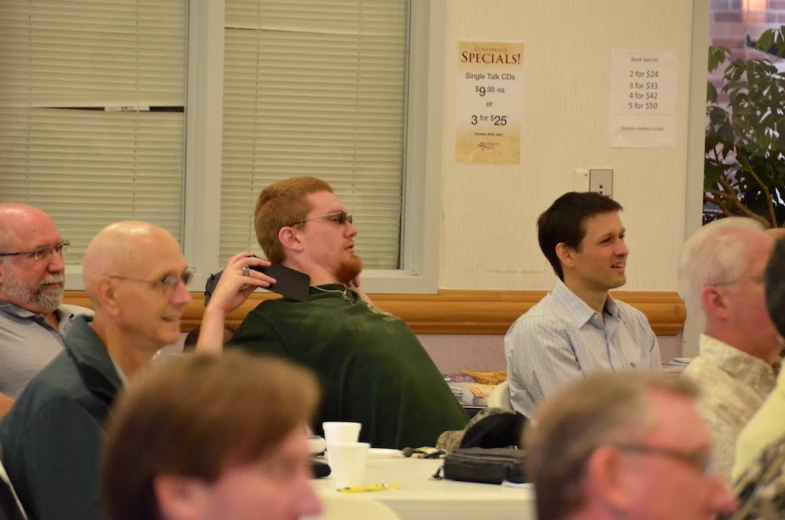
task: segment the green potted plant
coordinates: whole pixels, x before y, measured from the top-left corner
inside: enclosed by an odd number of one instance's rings
[[[755,48],[773,55],[775,62],[767,58],[735,59],[728,61],[731,51],[725,47],[711,47],[709,53],[709,72],[727,62],[719,92],[712,83],[708,82],[704,182],[704,223],[727,216],[738,215],[757,219],[767,227],[779,227],[785,223],[785,155],[785,77],[775,65],[785,54],[785,26],[765,31],[756,43]],[[727,104],[720,98],[720,93],[727,96]]]

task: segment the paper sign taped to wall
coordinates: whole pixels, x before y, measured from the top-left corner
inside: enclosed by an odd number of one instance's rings
[[[455,161],[461,163],[504,164],[520,164],[523,108],[523,77],[524,47],[522,43],[499,42],[458,42],[458,75],[456,87],[456,138]]]
[[[677,56],[675,52],[667,51],[642,51],[616,50],[611,53],[609,140],[610,147],[639,148],[670,148],[675,146],[676,124],[677,72]]]

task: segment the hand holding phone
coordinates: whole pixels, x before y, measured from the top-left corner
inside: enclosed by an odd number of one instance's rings
[[[310,277],[306,274],[284,266],[280,264],[272,264],[269,266],[249,266],[249,268],[267,275],[275,279],[276,283],[269,286],[267,290],[278,293],[287,298],[302,302],[307,302],[309,298]],[[205,291],[205,306],[208,305],[210,298],[214,291],[223,272],[223,270],[210,276],[206,284]]]
[[[310,277],[306,274],[279,264],[272,264],[268,267],[258,266],[251,266],[250,268],[263,273],[275,279],[276,283],[269,286],[268,290],[281,294],[285,297],[302,302],[307,302],[309,298]]]

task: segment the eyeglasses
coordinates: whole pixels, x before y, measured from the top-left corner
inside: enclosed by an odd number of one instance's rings
[[[171,274],[166,276],[159,280],[150,280],[130,278],[117,275],[110,275],[111,278],[127,281],[147,283],[152,287],[160,286],[162,291],[165,296],[171,296],[171,295],[177,287],[180,282],[187,287],[194,277],[194,273],[190,270],[187,270],[178,275]]]
[[[327,214],[304,219],[295,222],[290,225],[292,226],[304,223],[311,220],[320,219],[327,219],[340,225],[346,224],[347,222],[351,224],[353,223],[353,219],[352,215],[348,214],[344,211],[335,212]]]
[[[734,280],[719,282],[711,284],[712,286],[730,285],[747,281],[750,281],[757,284],[763,284],[765,279],[764,275],[758,275],[760,276],[745,277]]]
[[[704,449],[693,451],[681,451],[660,447],[632,444],[612,444],[613,447],[623,451],[642,454],[657,455],[670,458],[692,467],[703,474],[707,474],[709,471],[711,460],[709,451]]]
[[[41,246],[31,251],[0,253],[0,257],[15,256],[25,255],[28,258],[37,261],[50,260],[55,252],[63,258],[67,252],[71,244],[70,241],[64,240],[52,246]]]

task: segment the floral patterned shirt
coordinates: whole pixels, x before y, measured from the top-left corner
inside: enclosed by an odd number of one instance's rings
[[[701,397],[698,402],[698,409],[714,438],[713,470],[730,482],[734,463],[736,441],[742,429],[764,402],[775,386],[776,376],[773,367],[762,360],[749,355],[703,333],[699,341],[699,354],[684,371],[682,377],[688,377],[694,380],[701,389]]]
[[[735,513],[726,518],[733,520],[778,520],[785,517],[785,436],[770,445],[757,457],[741,475],[734,488],[734,492],[738,498],[739,504]]]

